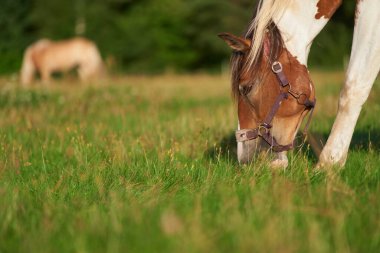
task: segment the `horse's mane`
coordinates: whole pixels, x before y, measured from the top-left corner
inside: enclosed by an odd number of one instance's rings
[[[234,52],[231,60],[232,70],[232,92],[234,97],[237,98],[239,93],[239,82],[241,71],[248,71],[253,75],[257,75],[260,68],[259,67],[263,54],[265,34],[267,34],[268,43],[270,44],[269,62],[273,62],[278,58],[282,51],[283,45],[281,34],[274,22],[272,18],[280,16],[291,0],[259,0],[254,11],[252,19],[244,37],[252,41],[250,49],[247,56],[239,52]]]

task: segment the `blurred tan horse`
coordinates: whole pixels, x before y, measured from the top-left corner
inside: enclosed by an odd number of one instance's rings
[[[104,67],[102,59],[97,46],[91,41],[87,39],[79,37],[67,40],[54,42],[47,39],[42,39],[29,46],[25,51],[23,61],[21,72],[21,83],[25,86],[30,84],[34,78],[37,71],[40,75],[43,83],[49,83],[53,72],[64,72],[72,69],[77,68],[79,77],[82,81],[85,81],[102,76],[104,73]]]

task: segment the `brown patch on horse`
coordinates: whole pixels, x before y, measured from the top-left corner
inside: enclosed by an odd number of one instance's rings
[[[330,19],[337,9],[342,3],[342,0],[319,0],[319,2],[317,4],[318,11],[316,15],[315,16],[316,19],[320,19],[323,17],[327,18],[325,19]]]
[[[244,129],[253,129],[257,127],[258,126],[257,122],[258,123],[255,113],[245,101],[241,98],[240,97],[238,104],[238,115],[240,127]]]
[[[253,37],[254,31],[248,32],[245,34],[244,38],[236,39],[236,36],[229,34],[220,34],[219,36],[233,49],[233,53],[231,58],[232,80],[232,93],[234,98],[238,99],[240,93],[239,86],[243,85],[244,87],[248,83],[242,83],[241,79],[243,75],[247,74],[248,72],[252,75],[256,77],[256,80],[262,78],[261,74],[262,74],[261,68],[263,55],[266,54],[266,57],[270,59],[271,62],[274,62],[278,58],[282,51],[283,47],[283,41],[280,32],[276,26],[272,22],[267,30],[263,45],[260,51],[258,59],[251,67],[247,62],[248,52],[247,45],[251,46]],[[241,43],[241,45],[236,45],[236,43]],[[267,68],[270,68],[269,64]]]
[[[260,72],[261,72],[260,81],[258,84],[254,81],[257,77],[254,72],[243,72],[240,79],[241,85],[250,84],[258,85],[257,87],[253,87],[252,91],[247,95],[255,109],[254,113],[249,107],[251,107],[240,97],[238,107],[240,124],[241,128],[252,128],[254,124],[249,121],[255,121],[257,125],[263,121],[271,109],[280,91],[279,81],[278,81],[276,76],[272,71],[268,62],[267,58],[263,57]],[[291,89],[300,93],[305,94],[305,96],[311,100],[314,100],[314,88],[310,89],[312,85],[306,66],[303,65],[284,48],[278,60],[283,65],[283,71],[291,84]],[[294,97],[290,96],[288,99],[284,100],[276,116],[280,118],[290,118],[295,117],[298,122],[300,113],[301,113],[305,110],[305,106],[298,103]]]
[[[268,29],[264,39],[263,47],[259,55],[260,59],[255,65],[251,66],[247,63],[248,53],[246,46],[250,44],[246,41],[252,38],[252,33],[246,34],[245,38],[241,38],[228,34],[224,34],[221,38],[234,50],[231,62],[232,68],[232,91],[233,95],[237,101],[239,122],[242,129],[254,129],[263,121],[272,107],[280,92],[280,86],[276,76],[271,69],[271,64],[275,61],[281,62],[284,72],[291,84],[293,90],[299,93],[304,93],[310,100],[314,100],[314,88],[310,89],[312,85],[307,68],[303,65],[285,49],[280,32],[273,23]],[[287,118],[291,121],[298,122],[301,114],[305,111],[305,106],[298,103],[294,97],[291,96],[282,103],[275,117]],[[247,95],[248,101],[241,94],[241,89]]]

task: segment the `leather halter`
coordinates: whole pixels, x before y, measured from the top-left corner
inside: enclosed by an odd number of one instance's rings
[[[277,97],[271,109],[264,120],[257,128],[253,129],[242,129],[236,131],[236,138],[237,142],[243,142],[251,140],[256,139],[260,137],[268,143],[273,151],[280,152],[287,151],[294,148],[294,140],[291,144],[285,145],[281,145],[276,141],[275,137],[271,135],[272,122],[283,101],[289,97],[289,94],[296,99],[297,103],[304,105],[306,110],[310,111],[309,117],[305,126],[304,132],[305,134],[311,121],[312,115],[316,102],[316,100],[312,101],[303,93],[299,93],[295,91],[293,91],[291,85],[283,71],[281,63],[276,61],[272,65],[272,71],[276,76],[279,82],[280,88],[280,93]],[[255,108],[251,102],[247,96],[247,93],[243,86],[238,88],[242,96],[245,101],[250,107]],[[248,92],[251,90],[249,88]]]

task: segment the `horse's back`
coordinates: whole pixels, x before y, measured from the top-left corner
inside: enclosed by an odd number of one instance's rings
[[[40,50],[49,46],[52,42],[51,40],[44,38],[42,39],[41,39],[35,42],[28,47],[28,49],[30,48],[36,50]]]
[[[77,37],[72,39],[54,42],[50,42],[47,47],[44,48],[40,51],[39,60],[41,67],[49,68],[52,71],[65,71],[76,66],[91,64],[88,62],[95,61],[97,65],[101,60],[100,54],[94,42],[84,38]]]

